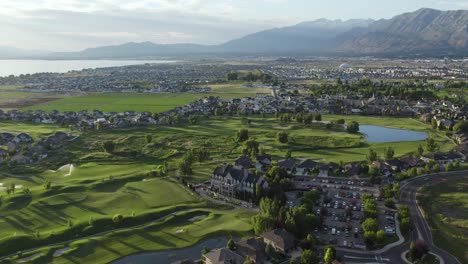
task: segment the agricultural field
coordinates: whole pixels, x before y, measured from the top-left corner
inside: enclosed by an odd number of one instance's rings
[[[43,110],[47,112],[54,110],[64,111],[99,110],[106,112],[117,111],[115,112],[132,111],[138,111],[161,112],[170,110],[178,106],[184,105],[191,102],[207,96],[218,96],[224,98],[241,98],[247,96],[255,96],[257,92],[265,93],[269,93],[270,89],[254,88],[249,88],[243,87],[244,82],[233,82],[235,83],[218,84],[210,85],[212,92],[206,93],[170,93],[148,94],[105,93],[101,93],[82,95],[69,96],[56,100],[30,105],[23,107],[17,107],[23,110]]]
[[[23,107],[27,107],[32,105],[44,103],[59,99],[59,98],[64,97],[54,94],[35,93],[27,92],[16,91],[17,86],[12,86],[0,85],[0,94],[1,92],[0,101],[0,109],[6,110],[22,108]]]
[[[424,211],[424,214],[431,228],[435,244],[440,247],[450,252],[456,256],[461,263],[468,263],[468,253],[466,250],[468,246],[468,177],[452,179],[427,187],[418,195],[418,199]]]

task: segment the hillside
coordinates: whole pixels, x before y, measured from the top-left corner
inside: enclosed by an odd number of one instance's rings
[[[370,25],[368,29],[354,34],[348,33],[348,37],[343,37],[343,42],[338,49],[339,51],[359,53],[378,53],[435,51],[444,52],[460,52],[468,49],[468,11],[464,10],[452,11],[442,11],[431,9],[421,9],[415,12],[400,15],[388,20],[380,20]]]

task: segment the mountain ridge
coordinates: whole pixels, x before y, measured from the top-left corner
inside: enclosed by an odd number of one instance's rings
[[[468,10],[443,11],[429,8],[423,8],[412,12],[404,13],[391,18],[378,20],[366,19],[335,20],[323,19],[302,22],[292,26],[272,28],[247,35],[240,38],[231,40],[219,45],[208,45],[187,43],[169,44],[158,44],[146,41],[138,43],[134,42],[91,48],[76,52],[59,52],[47,54],[46,59],[106,59],[145,58],[159,56],[213,55],[226,54],[273,54],[284,55],[293,54],[316,55],[395,55],[424,54],[434,56],[441,56],[457,54],[468,54]]]

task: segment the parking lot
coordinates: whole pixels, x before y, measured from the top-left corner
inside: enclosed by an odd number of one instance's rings
[[[311,180],[297,181],[295,186],[304,189],[318,189],[321,193],[320,203],[313,208],[315,214],[322,216],[322,227],[315,230],[314,233],[315,238],[322,244],[332,244],[338,247],[358,248],[365,249],[364,239],[361,224],[364,219],[364,210],[361,196],[366,193],[378,198],[378,187],[372,185],[365,181],[350,181],[338,179],[313,179]],[[394,212],[390,211],[386,211],[382,201],[377,199],[379,229],[386,230],[390,236],[393,231],[389,227],[394,227]],[[287,202],[288,206],[296,206],[300,205],[300,198],[298,198],[297,192],[291,192],[287,194]]]

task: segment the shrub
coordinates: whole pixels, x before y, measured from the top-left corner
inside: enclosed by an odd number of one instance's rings
[[[114,223],[118,223],[122,222],[123,218],[124,217],[120,214],[117,214],[113,216],[112,220]]]

